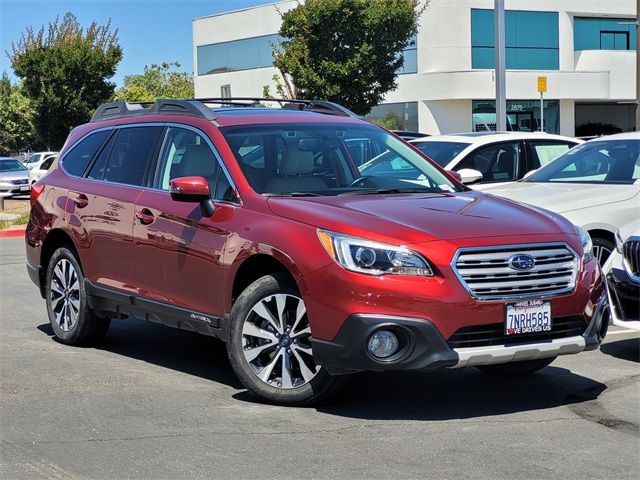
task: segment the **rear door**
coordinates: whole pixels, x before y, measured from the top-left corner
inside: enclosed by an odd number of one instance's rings
[[[108,140],[87,171],[79,189],[69,194],[74,203],[75,216],[83,234],[82,240],[87,259],[84,274],[96,285],[113,288],[133,294],[137,293],[133,245],[134,208],[135,202],[147,180],[154,158],[158,153],[163,126],[127,126],[116,129]]]
[[[486,184],[491,183],[499,183],[513,181],[520,179],[526,172],[526,160],[523,142],[518,140],[501,142],[481,146],[470,152],[454,168],[455,172],[464,169],[471,169],[476,170],[483,174],[483,179],[480,183]]]
[[[139,296],[188,310],[222,316],[221,257],[228,235],[227,224],[239,202],[227,172],[221,167],[221,161],[208,137],[203,133],[188,127],[170,126],[166,131],[160,156],[152,184],[153,188],[144,190],[136,202],[136,217],[134,229],[135,259]],[[211,218],[203,214],[198,203],[179,202],[172,200],[169,191],[169,180],[186,176],[201,176],[208,180],[216,208]]]
[[[559,140],[526,140],[525,142],[528,147],[528,160],[527,171],[535,170],[545,165],[577,144],[578,143]]]

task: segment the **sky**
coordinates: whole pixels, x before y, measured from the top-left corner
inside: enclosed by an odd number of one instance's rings
[[[11,50],[11,44],[18,41],[27,26],[32,26],[35,30],[67,12],[73,12],[82,26],[86,27],[95,19],[101,26],[111,19],[112,27],[118,28],[119,42],[123,49],[123,58],[112,81],[121,86],[125,75],[142,73],[145,65],[177,61],[181,64],[181,71],[193,73],[192,20],[198,17],[274,2],[274,0],[0,0],[0,75],[4,70],[15,80],[11,66],[5,52]]]

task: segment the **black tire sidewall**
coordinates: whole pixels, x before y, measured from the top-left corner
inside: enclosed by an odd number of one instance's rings
[[[239,297],[233,306],[230,318],[229,333],[227,349],[230,362],[237,376],[250,392],[270,402],[290,406],[306,406],[317,402],[324,398],[345,379],[331,376],[323,367],[309,383],[293,389],[280,389],[269,385],[258,378],[246,361],[243,351],[242,327],[253,306],[260,300],[271,295],[282,293],[302,297],[298,291],[285,276],[275,274],[265,276],[252,283]]]

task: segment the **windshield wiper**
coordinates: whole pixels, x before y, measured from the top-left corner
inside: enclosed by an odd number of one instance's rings
[[[347,192],[340,193],[339,195],[360,195],[383,194],[389,194],[412,193],[444,193],[444,191],[440,189],[426,188],[388,188],[384,189],[371,189],[355,190]]]
[[[297,197],[318,196],[322,196],[322,195],[312,192],[289,192],[285,193],[274,193],[266,194],[270,196],[285,197]]]

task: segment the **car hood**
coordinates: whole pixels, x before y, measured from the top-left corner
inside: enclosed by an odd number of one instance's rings
[[[540,210],[535,210],[517,203],[476,192],[464,192],[452,194],[347,195],[343,196],[295,198],[287,197],[271,197],[268,201],[269,208],[277,215],[311,225],[344,233],[358,235],[365,231],[380,239],[401,239],[405,244],[432,240],[517,235],[559,234],[566,233],[575,235],[575,229],[570,222],[558,215]]]
[[[11,180],[28,179],[28,172],[23,170],[17,170],[15,171],[4,171],[0,172],[0,181],[7,180]]]
[[[485,188],[483,192],[521,202],[527,203],[560,213],[629,200],[640,193],[640,185],[602,185],[570,183],[547,183],[525,182],[515,182],[507,184]]]

